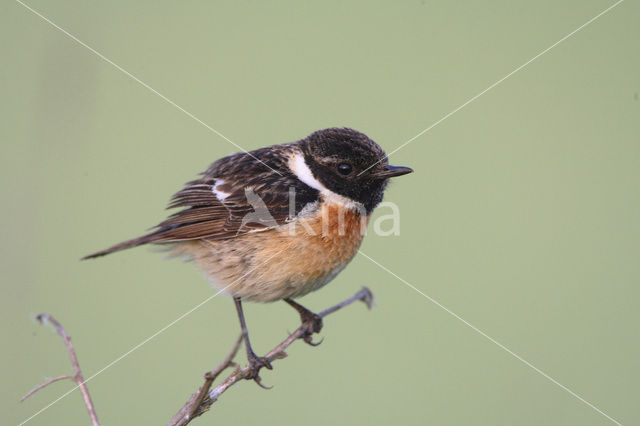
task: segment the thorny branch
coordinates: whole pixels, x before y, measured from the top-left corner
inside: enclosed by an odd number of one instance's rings
[[[90,416],[93,426],[99,426],[99,422],[97,416],[94,405],[91,399],[88,388],[83,377],[74,348],[69,335],[59,322],[49,314],[45,313],[41,313],[35,317],[42,324],[49,323],[53,325],[58,333],[62,338],[66,346],[74,371],[74,375],[64,375],[50,379],[39,385],[34,388],[21,398],[21,402],[45,387],[55,382],[67,379],[71,380],[76,383],[82,394],[85,404]]]
[[[224,360],[213,370],[204,374],[204,383],[189,399],[174,416],[167,426],[185,426],[195,418],[208,411],[211,406],[227,389],[250,376],[251,371],[249,367],[240,368],[233,360],[239,349],[242,341],[242,336],[236,342],[233,348]],[[304,338],[308,331],[304,323],[283,341],[265,355],[270,362],[287,357],[285,351],[294,341],[300,338]],[[370,310],[373,304],[373,294],[367,287],[363,287],[359,292],[342,302],[319,313],[318,317],[323,318],[357,301],[363,301]],[[235,367],[233,372],[218,385],[211,389],[213,383],[220,374],[229,367]]]

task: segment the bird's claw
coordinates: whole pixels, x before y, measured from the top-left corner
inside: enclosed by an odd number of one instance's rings
[[[267,386],[262,384],[259,374],[260,369],[264,367],[270,370],[274,369],[273,368],[270,361],[267,357],[260,357],[253,353],[249,354],[248,353],[249,371],[245,379],[254,380],[258,385],[264,389],[270,389],[273,387]]]
[[[305,329],[303,334],[301,337],[305,343],[315,347],[321,344],[324,338],[317,342],[313,342],[312,337],[313,333],[319,333],[323,327],[323,323],[322,318],[318,315],[309,311],[300,314],[301,316],[302,324]]]
[[[323,342],[324,338],[320,339],[320,341],[314,342],[313,342],[312,338],[312,334],[307,334],[305,333],[302,337],[304,342],[314,347],[318,346]]]

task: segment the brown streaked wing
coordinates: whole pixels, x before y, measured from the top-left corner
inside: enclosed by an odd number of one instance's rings
[[[295,189],[294,215],[301,211],[308,203],[316,201],[319,195],[318,191],[302,183],[289,169],[287,164],[289,153],[293,148],[291,144],[285,144],[260,149],[250,153],[236,153],[216,161],[203,173],[201,178],[188,183],[172,197],[168,208],[183,208],[159,224],[148,234],[115,245],[111,247],[84,257],[84,259],[98,257],[117,251],[149,243],[167,243],[198,239],[226,239],[233,238],[251,231],[264,230],[279,224],[286,223],[290,218],[289,195],[290,187]],[[263,223],[248,222],[243,224],[243,218],[255,210],[246,199],[245,188],[250,188],[262,199],[275,222]],[[213,187],[216,182],[220,182],[219,190],[229,194],[222,202],[213,192]],[[256,161],[255,157],[260,158],[265,164]]]

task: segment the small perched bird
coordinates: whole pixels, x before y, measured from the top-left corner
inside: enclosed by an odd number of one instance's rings
[[[117,251],[150,243],[168,245],[174,255],[183,255],[197,263],[214,283],[234,298],[253,378],[259,383],[258,371],[263,367],[272,368],[267,359],[256,355],[251,347],[241,301],[269,302],[284,300],[298,311],[307,329],[304,340],[311,344],[311,335],[322,327],[321,318],[293,300],[322,287],[334,278],[355,255],[364,235],[364,230],[373,209],[380,203],[389,178],[411,173],[413,169],[389,165],[385,152],[364,134],[348,128],[331,128],[318,131],[299,141],[266,147],[249,152],[232,154],[215,162],[196,180],[189,182],[174,195],[168,208],[181,208],[147,234],[121,243],[82,258],[95,258]]]

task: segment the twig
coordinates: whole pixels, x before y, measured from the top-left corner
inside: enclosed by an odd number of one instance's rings
[[[49,322],[54,326],[57,332],[62,338],[66,346],[75,374],[71,375],[65,375],[50,379],[37,386],[20,399],[21,402],[45,387],[55,382],[67,379],[71,380],[76,383],[81,392],[93,426],[99,426],[99,422],[97,416],[94,405],[91,399],[88,388],[86,384],[79,365],[78,359],[69,335],[59,322],[49,314],[45,313],[41,313],[35,317],[42,324]]]
[[[30,391],[26,394],[20,399],[20,402],[22,402],[35,393],[41,389],[55,382],[62,380],[69,379],[73,379],[74,375],[62,375],[64,376],[59,376],[55,378],[52,378],[37,386]]]
[[[208,411],[211,405],[228,389],[235,384],[250,376],[251,370],[248,366],[241,368],[232,361],[239,349],[243,337],[240,337],[231,351],[219,366],[204,375],[205,382],[190,398],[169,422],[167,426],[185,426],[195,418]],[[363,287],[360,291],[344,301],[319,313],[318,317],[323,318],[357,301],[363,301],[370,310],[374,301],[373,294],[367,287]],[[284,340],[265,355],[270,362],[287,357],[285,351],[294,341],[305,336],[308,331],[304,323]],[[229,366],[235,366],[234,371],[215,387],[211,390],[214,380]]]
[[[169,424],[180,424],[181,419],[188,419],[196,417],[203,413],[200,409],[201,404],[208,396],[208,391],[215,380],[226,368],[237,365],[232,361],[239,349],[242,341],[242,335],[240,335],[233,348],[224,360],[213,370],[204,374],[205,382],[191,397],[183,407],[174,415]]]

